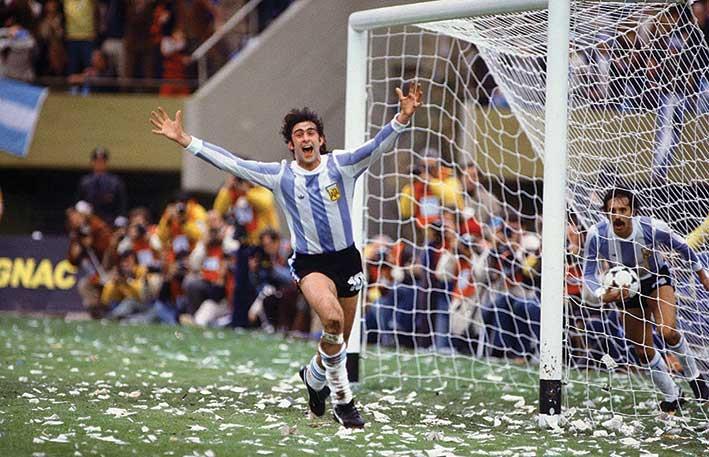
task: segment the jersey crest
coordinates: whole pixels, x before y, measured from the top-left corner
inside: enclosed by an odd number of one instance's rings
[[[326,190],[331,201],[335,201],[339,200],[340,196],[341,196],[340,191],[336,183],[334,183],[326,187]]]

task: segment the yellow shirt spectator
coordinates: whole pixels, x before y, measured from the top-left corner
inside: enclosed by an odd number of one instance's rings
[[[400,207],[400,215],[404,220],[413,216],[416,220],[418,225],[422,227],[429,223],[440,220],[442,208],[457,209],[463,207],[462,189],[458,180],[452,176],[446,177],[446,173],[440,171],[430,174],[423,174],[419,177],[414,178],[414,183],[405,185],[402,190],[399,203]]]
[[[72,41],[90,41],[95,39],[96,35],[96,13],[97,15],[96,5],[94,0],[64,0],[63,4],[66,27],[66,39]]]
[[[234,206],[240,195],[244,196],[253,211],[253,221],[247,225],[248,239],[251,244],[258,244],[260,235],[264,230],[269,229],[279,230],[280,226],[279,219],[272,192],[264,187],[247,184],[249,188],[245,188],[243,183],[235,184],[230,181],[220,189],[214,201],[213,209],[224,217]],[[234,186],[240,186],[239,190]]]
[[[123,278],[115,277],[106,283],[101,294],[101,300],[102,304],[107,305],[127,299],[131,299],[141,303],[145,298],[146,291],[145,282],[147,271],[145,267],[141,266],[136,266],[133,271],[133,275],[129,278]]]

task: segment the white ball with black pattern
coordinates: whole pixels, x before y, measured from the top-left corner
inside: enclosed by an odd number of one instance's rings
[[[634,270],[623,265],[619,265],[611,268],[606,272],[603,278],[603,286],[607,290],[627,288],[629,291],[629,298],[635,297],[640,290],[640,281],[638,275]]]

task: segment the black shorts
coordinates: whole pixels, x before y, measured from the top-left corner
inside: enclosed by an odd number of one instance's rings
[[[624,308],[644,308],[646,298],[652,297],[653,292],[663,286],[668,285],[673,287],[673,285],[669,269],[667,266],[663,266],[658,273],[653,273],[648,277],[640,281],[640,293],[637,294],[632,298],[624,302],[620,301],[616,302],[619,307]]]
[[[356,296],[365,284],[365,278],[363,273],[361,256],[357,248],[353,245],[347,248],[336,252],[317,254],[307,254],[295,253],[290,262],[291,273],[298,284],[307,274],[315,272],[322,273],[333,281],[336,287],[338,297],[349,297]]]

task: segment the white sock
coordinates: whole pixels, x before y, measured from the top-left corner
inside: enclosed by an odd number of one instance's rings
[[[306,381],[309,386],[313,389],[317,391],[321,390],[325,387],[326,383],[326,374],[324,369],[318,364],[317,359],[317,355],[314,355],[311,360],[306,371]]]
[[[655,386],[663,393],[665,401],[671,402],[677,400],[679,396],[679,386],[675,383],[671,377],[667,366],[659,351],[656,350],[653,358],[647,366],[650,371],[651,378]]]
[[[685,377],[689,380],[694,380],[699,376],[700,372],[697,366],[695,358],[690,353],[688,345],[683,335],[680,335],[680,340],[676,346],[666,345],[678,358],[684,370]]]
[[[334,405],[345,404],[349,403],[352,399],[352,394],[348,378],[346,367],[346,345],[343,344],[340,351],[333,355],[325,354],[320,346],[319,350],[322,362],[325,367],[326,378],[331,390],[331,397]]]

